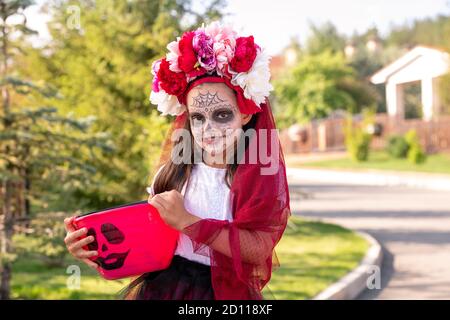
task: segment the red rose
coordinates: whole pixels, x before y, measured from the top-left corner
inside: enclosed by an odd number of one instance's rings
[[[185,32],[179,42],[179,47],[180,55],[178,58],[178,65],[180,69],[186,73],[191,77],[199,76],[206,73],[206,69],[200,66],[197,57],[193,48],[193,39],[195,32],[191,31],[189,32]]]
[[[257,45],[255,45],[253,35],[248,37],[240,37],[236,39],[236,44],[234,56],[230,62],[230,65],[234,71],[239,72],[247,72],[252,66],[257,54]]]
[[[169,63],[165,58],[161,60],[159,71],[158,70],[157,77],[160,82],[161,88],[169,94],[174,95],[178,95],[182,93],[186,89],[187,85],[187,80],[185,74],[182,72],[174,72],[169,69]]]

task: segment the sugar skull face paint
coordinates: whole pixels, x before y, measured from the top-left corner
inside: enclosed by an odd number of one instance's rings
[[[89,250],[98,250],[99,255],[94,261],[106,270],[114,270],[122,267],[128,255],[130,250],[124,246],[125,235],[113,224],[109,223],[103,223],[100,228],[100,232],[99,236],[94,228],[89,228],[86,236],[94,236],[94,241],[88,244]]]
[[[239,110],[234,92],[223,83],[205,83],[192,89],[188,94],[188,103],[189,119],[192,133],[195,143],[212,156],[222,155],[227,150],[231,149],[239,136],[243,123],[242,115]]]

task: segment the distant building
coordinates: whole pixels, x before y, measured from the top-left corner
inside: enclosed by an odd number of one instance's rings
[[[280,75],[278,74],[282,73],[286,65],[286,57],[283,55],[274,55],[276,56],[272,56],[269,66],[271,73],[271,80],[277,79],[276,78]]]
[[[405,115],[404,86],[408,83],[420,81],[421,103],[423,119],[427,121],[440,113],[442,106],[439,96],[439,85],[440,77],[450,71],[450,55],[446,52],[433,48],[422,46],[417,46],[390,64],[375,73],[370,79],[373,84],[386,84],[386,93],[387,111],[388,115],[395,118],[404,119]]]
[[[375,150],[384,150],[389,139],[393,135],[402,135],[411,130],[415,130],[422,146],[427,153],[450,151],[450,116],[442,112],[444,106],[439,96],[439,83],[443,75],[450,72],[450,56],[447,52],[434,48],[422,46],[417,46],[371,76],[371,82],[378,85],[384,84],[386,88],[387,113],[377,113],[375,117],[377,127],[366,127],[367,132],[374,132],[370,147]],[[337,111],[330,114],[327,118],[313,120],[306,124],[295,124],[288,128],[281,130],[280,137],[285,154],[345,150],[345,114]],[[289,51],[285,51],[283,55],[278,56],[273,62],[273,67],[276,75],[284,68],[288,67]],[[365,50],[371,50],[374,55],[381,49],[374,38],[365,43]],[[353,43],[348,43],[345,49],[345,53],[348,58],[352,57],[357,49]],[[355,123],[362,123],[361,115],[354,115]],[[411,116],[411,106],[415,106],[413,111],[421,111]]]
[[[272,56],[269,67],[271,72],[271,80],[278,78],[286,69],[293,66],[298,63],[300,50],[298,43],[292,42],[289,46],[284,49],[280,54]]]

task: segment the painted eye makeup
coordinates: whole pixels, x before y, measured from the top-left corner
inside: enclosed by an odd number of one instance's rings
[[[231,121],[234,119],[234,114],[231,110],[227,109],[218,109],[220,110],[215,110],[213,114],[213,118],[215,121],[223,123]]]
[[[192,113],[190,117],[192,122],[193,122],[194,125],[199,123],[200,124],[204,122],[205,118],[202,114],[196,113]]]

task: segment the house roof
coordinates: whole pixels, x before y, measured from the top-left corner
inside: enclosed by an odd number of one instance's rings
[[[398,73],[414,63],[416,61],[423,57],[428,57],[434,61],[439,60],[442,66],[450,67],[450,57],[448,53],[442,50],[435,48],[424,46],[416,46],[405,54],[391,63],[381,69],[374,74],[370,77],[371,82],[375,84],[379,84],[387,82],[390,77]],[[442,72],[444,73],[448,70],[444,70]]]

